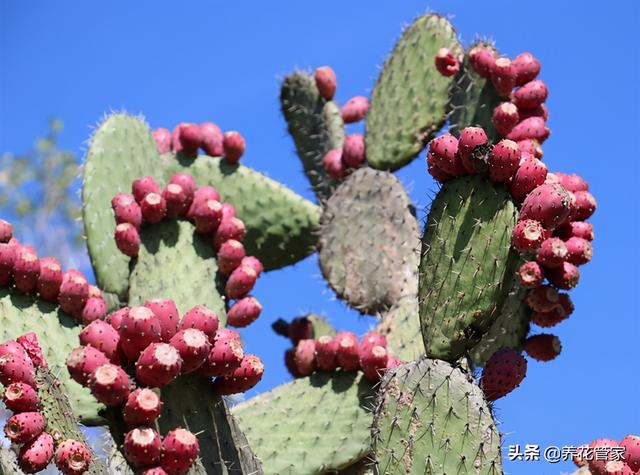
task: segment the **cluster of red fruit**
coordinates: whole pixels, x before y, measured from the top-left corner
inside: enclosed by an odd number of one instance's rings
[[[28,294],[36,294],[43,300],[59,303],[61,309],[85,325],[106,315],[106,305],[98,288],[89,284],[86,278],[80,271],[73,269],[63,272],[59,261],[53,257],[46,257],[38,258],[36,250],[31,245],[21,244],[13,235],[12,224],[0,219],[0,287],[13,285],[20,292]]]
[[[0,382],[5,386],[2,400],[7,408],[14,413],[5,423],[4,432],[7,438],[14,444],[20,444],[18,464],[25,473],[36,473],[46,468],[53,459],[60,472],[69,475],[80,475],[88,470],[91,460],[91,453],[84,444],[73,439],[61,440],[61,434],[53,430],[45,431],[46,425],[36,384],[36,367],[47,367],[36,334],[30,333],[20,337],[16,340],[8,340],[0,345]]]
[[[578,447],[577,454],[573,457],[573,461],[580,467],[587,466],[591,475],[636,475],[640,474],[640,436],[634,435],[626,435],[619,443],[611,439],[599,439],[595,440],[589,444]],[[622,448],[624,453],[614,455],[612,448]]]
[[[171,132],[164,128],[155,129],[152,134],[158,153],[163,154],[171,152],[195,159],[198,155],[198,150],[202,149],[207,155],[214,157],[223,157],[225,161],[231,164],[237,164],[245,151],[245,141],[242,135],[236,131],[228,131],[223,134],[220,128],[214,123],[207,122],[199,125],[190,123],[181,123]]]
[[[262,307],[256,298],[247,295],[253,288],[263,269],[261,262],[255,257],[245,255],[245,249],[241,241],[245,233],[245,224],[235,216],[235,208],[230,203],[221,203],[219,194],[212,186],[202,186],[196,189],[194,176],[184,173],[178,173],[171,178],[166,188],[162,190],[152,177],[148,176],[133,181],[131,194],[119,193],[111,200],[116,222],[115,239],[117,247],[127,256],[133,257],[138,255],[141,241],[139,231],[143,223],[157,223],[166,218],[174,218],[186,217],[194,222],[196,233],[212,235],[212,243],[217,252],[218,269],[221,275],[226,278],[225,293],[228,298],[237,300],[229,310],[229,324],[238,327],[247,326],[259,317]]]

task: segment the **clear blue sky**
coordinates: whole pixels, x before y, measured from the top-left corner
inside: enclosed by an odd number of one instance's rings
[[[44,133],[48,116],[62,117],[66,126],[60,144],[81,154],[91,126],[107,111],[123,108],[134,113],[143,113],[152,127],[173,127],[177,122],[213,120],[226,129],[240,129],[249,143],[244,163],[264,172],[308,197],[312,197],[281,116],[278,103],[279,79],[292,69],[331,64],[339,75],[338,100],[343,102],[353,95],[369,93],[378,71],[404,25],[428,9],[451,15],[461,38],[468,43],[478,34],[494,38],[501,51],[512,56],[528,49],[542,61],[542,77],[550,87],[549,107],[552,136],[545,145],[545,161],[551,169],[578,173],[588,179],[600,206],[593,220],[596,231],[594,262],[584,268],[581,285],[571,294],[578,308],[572,317],[552,330],[563,340],[563,353],[557,360],[546,364],[531,362],[523,386],[495,404],[506,444],[572,445],[603,437],[619,439],[631,431],[640,432],[639,388],[639,355],[638,198],[639,54],[637,32],[640,26],[637,1],[556,2],[382,1],[267,2],[161,1],[59,2],[0,0],[0,151],[27,152],[35,137]],[[262,319],[245,334],[248,349],[264,358],[268,370],[257,391],[266,390],[288,379],[281,361],[287,342],[271,334],[268,325],[278,317],[292,317],[308,310],[325,312],[336,326],[363,332],[374,320],[358,317],[336,300],[321,278],[314,256],[292,268],[270,274],[259,282],[257,294],[266,307]],[[419,208],[427,206],[435,186],[420,159],[398,173]],[[556,474],[573,469],[572,464],[518,463],[505,464],[513,474]]]

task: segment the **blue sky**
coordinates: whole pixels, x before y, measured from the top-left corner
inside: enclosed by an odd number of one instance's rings
[[[571,293],[577,309],[571,318],[552,330],[563,340],[563,354],[547,365],[531,361],[523,386],[495,404],[506,444],[575,445],[600,437],[621,438],[629,432],[640,432],[638,365],[639,312],[638,191],[639,57],[637,35],[639,14],[637,2],[525,2],[411,1],[237,2],[191,1],[171,4],[163,1],[59,2],[0,0],[0,151],[25,152],[46,129],[46,119],[53,114],[65,120],[61,146],[81,154],[90,129],[106,111],[121,109],[144,114],[152,127],[172,127],[180,121],[214,121],[224,129],[239,129],[248,140],[244,164],[262,171],[312,199],[278,107],[279,79],[292,69],[331,64],[338,74],[338,100],[343,102],[355,94],[369,94],[380,67],[401,31],[417,14],[432,10],[451,15],[463,42],[470,43],[478,35],[494,37],[501,52],[513,56],[527,49],[542,61],[542,78],[548,83],[551,137],[545,145],[545,161],[551,170],[581,173],[589,182],[600,207],[592,220],[596,231],[594,260],[584,268],[581,285]],[[268,325],[278,317],[292,317],[307,311],[325,312],[336,326],[362,332],[375,322],[369,318],[359,318],[336,300],[321,278],[314,256],[291,268],[271,274],[260,280],[256,294],[266,306],[262,319],[245,334],[248,349],[262,356],[268,368],[258,392],[289,379],[281,363],[286,341],[271,334]],[[421,158],[398,173],[419,209],[426,207],[435,188]],[[572,464],[506,463],[507,471],[516,474],[556,474],[573,470]]]

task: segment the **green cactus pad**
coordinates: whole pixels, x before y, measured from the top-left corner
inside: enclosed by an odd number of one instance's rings
[[[386,336],[388,345],[392,355],[397,357],[404,361],[410,361],[418,359],[425,354],[425,350],[419,316],[418,301],[417,296],[407,296],[402,298],[391,307],[388,312],[382,314],[380,323],[376,328],[377,331]]]
[[[419,297],[419,310],[424,341],[428,356],[453,362],[478,342],[498,317],[510,288],[516,265],[519,259],[518,253],[511,248],[511,235],[517,219],[517,211],[504,184],[496,185],[481,175],[458,178],[446,183],[439,192],[431,207],[422,242],[422,256],[420,264]]]
[[[80,345],[78,337],[81,328],[73,318],[59,310],[57,306],[51,303],[39,300],[32,296],[22,294],[5,288],[0,290],[0,342],[10,339],[14,339],[26,333],[36,332],[46,360],[64,387],[64,391],[69,399],[74,412],[84,425],[94,425],[103,423],[104,419],[97,414],[104,407],[93,398],[88,390],[71,379],[66,368],[66,357],[72,350]]]
[[[259,173],[241,165],[231,165],[218,158],[202,156],[194,160],[178,159],[173,155],[158,156],[148,128],[142,120],[125,114],[114,114],[106,119],[94,133],[84,166],[83,213],[89,252],[100,288],[125,296],[129,277],[128,258],[119,252],[113,238],[115,223],[110,202],[117,192],[130,192],[132,180],[150,174],[163,186],[175,172],[193,173],[198,185],[214,185],[224,200],[231,202],[236,208],[238,217],[244,221],[247,229],[244,244],[247,252],[259,258],[267,270],[274,269],[294,263],[313,252],[316,236],[313,232],[319,221],[319,208],[285,187]]]
[[[232,410],[253,449],[263,462],[265,473],[283,475],[309,475],[329,472],[347,467],[367,454],[369,450],[371,416],[370,409],[373,403],[372,384],[362,378],[361,373],[330,373],[318,372],[308,377],[299,379],[237,405]]]
[[[446,18],[433,14],[420,17],[411,26],[406,29],[385,64],[374,88],[366,121],[366,152],[368,163],[376,169],[395,170],[407,164],[413,160],[445,122],[450,88],[454,79],[440,74],[435,67],[434,59],[439,48],[447,47],[456,55],[462,56],[462,48],[458,41],[454,28]]]
[[[329,150],[341,148],[344,140],[344,126],[338,106],[332,101],[325,101],[320,95],[313,77],[305,72],[295,72],[285,77],[282,85],[280,98],[283,113],[288,124],[288,129],[294,140],[298,154],[303,164],[304,170],[316,194],[321,201],[327,199],[338,184],[323,168],[322,161],[325,155]]]
[[[372,313],[388,309],[404,295],[416,295],[419,239],[419,226],[410,208],[411,203],[402,184],[390,173],[362,167],[343,182],[327,202],[321,221],[321,232],[319,241],[320,265],[324,276],[340,298],[344,299],[348,304],[364,313]]]
[[[0,475],[22,475],[23,473],[18,464],[16,453],[8,446],[0,445]]]
[[[502,475],[500,436],[481,389],[473,382],[471,376],[443,361],[424,359],[397,367],[385,375],[380,388],[372,431],[373,449],[376,459],[375,474],[453,474]]]
[[[216,255],[211,242],[211,237],[197,234],[193,223],[183,220],[165,220],[158,224],[142,227],[140,252],[137,258],[132,261],[130,278],[129,305],[142,305],[145,300],[165,298],[174,300],[181,315],[196,305],[203,305],[215,312],[224,324],[226,320],[225,303],[217,289],[222,285],[218,280]]]

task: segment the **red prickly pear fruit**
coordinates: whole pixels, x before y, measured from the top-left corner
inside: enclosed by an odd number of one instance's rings
[[[560,267],[547,270],[546,275],[548,281],[556,287],[560,289],[567,290],[573,289],[579,283],[580,275],[579,269],[575,265],[564,261]]]
[[[527,297],[527,303],[531,309],[537,312],[550,312],[559,304],[559,294],[556,289],[548,285],[542,285],[542,286],[529,290]]]
[[[228,275],[239,266],[242,260],[245,256],[245,250],[243,244],[233,238],[222,243],[217,254],[217,259],[220,272],[224,275]]]
[[[169,184],[175,184],[180,186],[185,194],[186,194],[191,201],[194,197],[196,186],[195,178],[191,175],[187,173],[177,173],[169,180]]]
[[[222,212],[223,220],[233,218],[231,217],[236,217],[236,212],[235,208],[232,204],[228,203],[222,203]]]
[[[497,59],[494,64],[491,74],[491,80],[498,95],[504,97],[508,97],[516,84],[516,78],[517,72],[511,61],[507,58],[502,57]]]
[[[528,288],[534,288],[539,287],[542,283],[545,277],[544,271],[538,263],[534,261],[530,261],[532,262],[527,262],[521,265],[517,272],[517,276],[520,283],[523,287]]]
[[[336,75],[332,68],[328,66],[324,66],[316,69],[314,75],[316,85],[321,96],[327,101],[332,100],[335,94],[337,86],[337,82]]]
[[[520,219],[530,219],[539,221],[546,229],[552,230],[567,219],[572,211],[571,204],[571,198],[567,192],[561,185],[545,183],[537,187],[529,193],[523,202],[520,212]]]
[[[361,121],[365,117],[369,107],[369,100],[363,96],[355,96],[350,99],[347,102],[343,107],[341,111],[342,118],[344,123],[355,123]]]
[[[455,177],[447,173],[439,167],[439,162],[437,158],[432,154],[428,151],[427,156],[428,172],[437,182],[443,183]]]
[[[335,337],[337,344],[337,351],[336,355],[339,366],[345,371],[356,371],[360,368],[357,336],[353,333],[349,332],[339,332]]]
[[[239,339],[233,338],[221,338],[214,341],[212,348],[204,364],[198,369],[198,373],[207,377],[224,375],[229,374],[239,367],[244,357],[244,353]]]
[[[31,441],[43,432],[45,425],[45,421],[43,415],[39,412],[22,412],[11,417],[5,422],[4,431],[7,438],[15,443],[23,443]]]
[[[293,361],[298,374],[305,376],[311,375],[316,369],[316,358],[315,354],[316,342],[312,339],[303,339],[298,342],[295,348],[294,357]]]
[[[148,428],[136,428],[126,433],[123,446],[123,451],[126,461],[133,467],[145,467],[156,464],[160,461],[162,442],[159,434],[154,429]]]
[[[8,222],[4,220],[0,219],[0,243],[8,243],[11,239],[13,236],[13,229],[12,225]]]
[[[141,242],[140,236],[138,231],[134,226],[128,223],[117,224],[114,236],[117,247],[123,254],[130,257],[134,257],[138,255]]]
[[[209,122],[199,124],[202,141],[201,140],[201,146],[206,154],[212,157],[219,157],[223,155],[223,134],[220,128],[216,124]]]
[[[592,449],[593,457],[588,457],[587,461],[590,473],[601,475],[606,475],[611,472],[607,472],[606,467],[607,463],[611,460],[611,452],[609,448],[614,447],[618,447],[617,441],[610,439],[597,439],[588,445]],[[600,454],[597,461],[595,455],[596,453]]]
[[[520,86],[534,80],[540,72],[541,67],[539,62],[530,52],[524,52],[516,56],[512,63],[516,71],[516,85]]]
[[[521,153],[518,147],[517,143],[507,139],[499,141],[493,148],[489,160],[489,179],[495,182],[508,182],[515,173],[520,162],[521,157]]]
[[[19,358],[27,360],[30,358],[23,346],[16,341],[12,340],[8,340],[1,344],[0,345],[0,357],[10,355],[15,356]]]
[[[543,155],[543,151],[538,141],[534,139],[526,139],[517,141],[519,148],[523,154],[526,152],[532,155],[538,159],[542,159]]]
[[[232,217],[227,219],[223,219],[215,232],[213,239],[213,245],[216,250],[218,250],[223,242],[229,239],[234,239],[238,241],[241,241],[245,233],[245,226],[243,221],[235,217]]]
[[[506,136],[506,138],[518,142],[527,139],[534,139],[541,143],[549,137],[550,133],[545,121],[542,117],[532,116],[534,117],[529,117],[519,122]]]
[[[23,293],[30,293],[36,290],[40,267],[37,254],[24,246],[20,246],[16,249],[13,270],[13,277],[16,288]]]
[[[142,212],[140,206],[132,195],[125,193],[119,193],[111,199],[111,203],[115,218],[116,224],[129,223],[138,229],[140,228],[142,221]]]
[[[429,145],[429,152],[439,168],[449,175],[458,176],[464,173],[464,168],[458,154],[459,142],[454,136],[449,133],[446,133],[432,140]]]
[[[513,93],[513,101],[518,108],[526,110],[535,109],[543,104],[546,100],[548,96],[548,90],[546,84],[540,80],[533,80],[523,85]]]
[[[179,312],[174,301],[170,299],[152,299],[144,302],[143,306],[151,310],[155,315],[157,317],[160,324],[160,341],[167,342],[177,333],[180,320]]]
[[[386,369],[389,356],[385,347],[377,345],[367,349],[364,352],[360,351],[360,365],[364,374],[365,378],[371,381],[379,381],[383,373]]]
[[[150,424],[160,415],[162,404],[159,396],[153,390],[146,388],[139,388],[130,393],[123,408],[123,417],[126,423],[130,426],[137,426]]]
[[[84,386],[88,385],[91,374],[99,367],[110,362],[107,356],[99,350],[91,346],[82,346],[71,351],[66,360],[66,364],[69,374],[75,381]]]
[[[89,468],[92,456],[88,448],[81,442],[71,439],[67,439],[60,444],[56,450],[54,456],[54,462],[57,468],[65,475],[81,475],[86,472]]]
[[[492,49],[482,46],[474,46],[469,53],[469,61],[474,71],[483,78],[489,79],[496,61],[495,53]]]
[[[158,128],[152,131],[152,137],[156,145],[157,152],[160,154],[165,154],[171,152],[172,141],[172,137],[171,133],[168,129],[164,128]]]
[[[315,347],[316,353],[316,362],[319,370],[324,371],[332,372],[336,370],[338,364],[337,361],[337,341],[331,336],[325,335],[317,339]]]
[[[14,382],[23,382],[35,387],[35,370],[33,364],[30,359],[20,357],[12,354],[8,354],[0,357],[0,383],[6,386]]]
[[[439,48],[435,56],[434,60],[436,68],[440,74],[447,77],[452,76],[458,73],[460,68],[460,61],[453,54],[448,48]]]
[[[466,127],[460,132],[460,136],[458,142],[458,154],[462,162],[464,169],[469,173],[475,173],[475,168],[469,160],[469,157],[474,148],[481,145],[485,145],[488,141],[488,138],[483,128],[478,127]]]
[[[361,168],[365,161],[365,145],[364,136],[361,134],[351,134],[345,138],[342,149],[342,160],[345,167],[351,169]]]
[[[129,361],[135,361],[143,350],[151,344],[161,341],[161,333],[162,327],[158,318],[152,310],[146,307],[132,307],[122,318],[119,332],[121,339],[121,346],[125,355]]]
[[[183,123],[178,125],[176,129],[174,129],[172,141],[174,150],[189,158],[196,158],[198,154],[198,150],[203,142],[202,130],[198,125],[189,123]]]
[[[89,388],[94,397],[99,401],[108,406],[119,406],[127,399],[130,393],[131,382],[129,376],[120,366],[109,363],[106,363],[97,367],[89,377]]]
[[[400,359],[394,356],[389,356],[387,363],[386,369],[389,370],[401,365],[405,363]]]
[[[16,341],[18,343],[24,348],[29,358],[33,364],[37,367],[46,367],[48,366],[44,357],[43,352],[36,333],[32,332],[29,332],[17,338]]]
[[[299,317],[294,319],[293,319],[289,326],[288,334],[290,339],[294,346],[298,344],[298,342],[304,339],[310,339],[314,337],[314,333],[313,324],[309,318],[305,317]]]
[[[143,200],[146,195],[150,193],[161,194],[161,189],[155,180],[150,176],[145,176],[132,181],[132,193],[136,201],[140,204]]]
[[[185,216],[191,204],[191,200],[184,191],[180,185],[171,183],[162,191],[162,197],[166,204],[166,217],[174,219],[180,216]]]
[[[224,150],[224,160],[228,163],[233,164],[237,164],[244,153],[246,145],[243,137],[238,131],[229,131],[224,134],[223,144]]]
[[[37,290],[41,298],[48,301],[57,301],[62,281],[62,271],[60,263],[58,260],[52,257],[44,257],[39,260],[40,269],[37,284]]]
[[[211,199],[213,200],[220,201],[221,199],[220,195],[216,189],[211,186],[207,185],[203,185],[197,189],[194,193],[193,201],[197,201],[204,202]]]
[[[512,236],[512,243],[516,250],[522,253],[535,250],[542,242],[545,238],[545,230],[539,221],[529,219],[519,220],[514,230]]]
[[[556,173],[560,180],[560,184],[567,190],[573,192],[584,191],[588,191],[589,187],[588,183],[581,177],[576,174],[572,174]]]
[[[509,393],[519,386],[526,374],[527,366],[526,359],[510,347],[503,347],[495,352],[486,363],[483,370],[480,385],[488,401],[493,401]]]
[[[136,363],[136,378],[142,383],[151,387],[159,387],[167,385],[171,382],[180,374],[182,367],[182,359],[177,349],[169,344],[165,343],[152,343],[141,353]]]
[[[206,334],[200,330],[192,328],[191,329],[181,330],[171,338],[170,343],[178,352],[182,360],[182,373],[189,373],[194,371],[204,364],[211,350],[211,344]]]
[[[241,261],[240,266],[245,266],[252,267],[259,277],[264,270],[264,267],[259,259],[254,256],[245,256]]]
[[[208,199],[204,200],[194,199],[188,213],[193,220],[196,228],[196,232],[202,234],[208,234],[216,231],[220,224],[222,219],[222,206],[220,202],[214,199]]]
[[[570,237],[565,243],[568,251],[567,262],[577,266],[585,264],[591,260],[592,256],[592,246],[590,241],[579,237]]]
[[[240,343],[240,335],[238,332],[227,327],[223,327],[218,329],[214,338],[214,343],[218,341],[227,340],[236,340]]]
[[[247,326],[254,322],[259,317],[262,310],[262,306],[256,298],[251,296],[247,296],[237,301],[232,305],[227,313],[227,324],[237,328],[242,328]]]
[[[92,285],[89,285],[89,297],[98,297],[102,298],[102,293],[100,289],[96,286]]]
[[[377,332],[373,331],[369,331],[363,336],[359,345],[359,350],[360,354],[368,353],[374,346],[381,346],[385,348],[387,347],[387,340],[385,336]]]
[[[555,231],[556,235],[566,241],[573,237],[584,239],[588,241],[593,241],[594,237],[593,227],[591,223],[579,221],[574,221],[570,222],[566,222],[557,227]]]
[[[554,306],[552,310],[547,312],[541,312],[533,311],[531,317],[531,321],[540,327],[547,328],[554,326],[569,317],[574,312],[574,306],[568,294],[562,292],[559,296],[558,304]]]
[[[640,436],[632,435],[628,435],[620,441],[619,445],[625,448],[624,459],[627,464],[631,469],[636,471],[640,471]]]
[[[501,136],[505,136],[517,125],[520,120],[517,106],[511,102],[503,102],[494,108],[492,118],[492,122],[496,130]]]
[[[587,219],[594,213],[597,206],[595,198],[587,191],[577,191],[574,193],[575,197],[575,210],[572,216],[573,220],[578,221],[583,221]]]
[[[287,369],[293,378],[299,378],[303,375],[299,373],[294,361],[295,355],[295,348],[291,348],[287,350],[286,349],[284,357],[285,365]]]
[[[186,313],[185,313],[179,325],[179,329],[182,330],[192,328],[203,331],[207,336],[210,342],[213,342],[219,327],[219,318],[215,313],[204,306],[195,306]]]
[[[171,431],[164,437],[162,443],[161,462],[161,466],[169,475],[178,475],[186,473],[196,460],[199,453],[199,444],[195,435],[186,429],[178,428]]]
[[[10,244],[0,243],[0,286],[7,286],[11,282],[12,278],[13,268],[15,260],[15,254],[16,250],[15,246]]]
[[[521,152],[521,159],[518,167],[512,179],[509,183],[509,189],[511,194],[516,201],[520,202],[533,190],[544,183],[548,172],[545,164],[526,152]]]
[[[83,309],[80,319],[83,324],[86,325],[96,320],[100,320],[104,318],[107,312],[106,304],[102,297],[89,297]]]
[[[245,392],[256,386],[262,378],[264,371],[264,366],[260,359],[255,355],[248,354],[244,356],[240,366],[231,373],[218,378],[214,382],[213,389],[219,394],[224,395],[228,395]]]
[[[528,337],[525,342],[523,348],[526,353],[531,357],[539,361],[549,361],[555,359],[561,352],[562,346],[558,337],[551,334],[539,334]]]
[[[620,460],[613,460],[606,462],[604,471],[596,472],[605,475],[637,475],[637,472],[631,469],[627,464]]]
[[[122,319],[129,311],[131,307],[124,307],[120,309],[111,313],[106,317],[105,321],[111,325],[115,330],[119,331],[121,325]]]
[[[230,275],[225,286],[225,295],[232,299],[238,299],[245,296],[247,294],[253,289],[257,279],[257,274],[253,268],[249,267],[237,267]]]
[[[160,193],[149,193],[142,199],[140,206],[144,220],[152,224],[160,222],[166,217],[167,211],[167,203]]]
[[[8,385],[5,389],[2,400],[7,408],[15,413],[37,411],[39,408],[39,399],[36,390],[31,386],[22,382],[15,382]]]
[[[325,154],[322,161],[323,166],[328,175],[337,180],[341,180],[344,176],[345,172],[345,168],[344,164],[342,160],[342,149],[332,149]]]
[[[540,117],[546,121],[547,121],[549,116],[547,107],[543,104],[540,105],[532,109],[519,109],[519,114],[521,121],[530,117]]]
[[[50,434],[43,432],[37,437],[23,446],[20,450],[18,457],[18,463],[23,472],[28,473],[36,473],[42,471],[49,465],[54,453],[54,442],[53,438]]]
[[[117,330],[103,320],[95,320],[86,326],[79,335],[80,343],[84,346],[90,345],[92,347],[99,350],[112,362],[118,364],[120,361],[120,336]]]
[[[561,267],[563,263],[566,259],[568,254],[568,250],[565,244],[561,239],[554,237],[543,240],[536,253],[536,261],[548,269]]]

